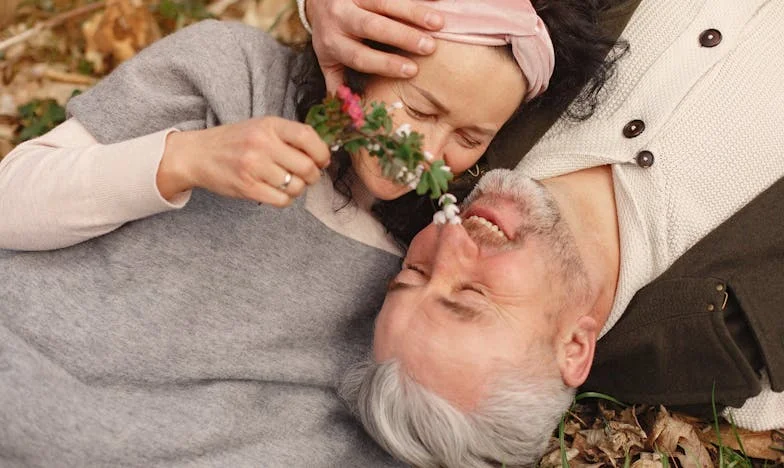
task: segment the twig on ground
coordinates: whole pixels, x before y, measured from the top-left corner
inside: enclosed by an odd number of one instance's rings
[[[66,12],[57,15],[45,21],[39,23],[30,29],[9,38],[0,43],[0,52],[14,45],[25,42],[44,30],[52,28],[61,24],[73,18],[87,14],[105,7],[106,5],[106,0],[102,0],[97,2],[82,6]]]
[[[95,84],[97,80],[94,78],[86,75],[75,73],[64,72],[56,70],[50,68],[46,68],[43,73],[43,76],[54,81],[79,85],[85,85],[89,86]]]
[[[218,0],[206,7],[206,10],[213,15],[218,16],[222,15],[228,8],[235,4],[239,2],[239,0]]]

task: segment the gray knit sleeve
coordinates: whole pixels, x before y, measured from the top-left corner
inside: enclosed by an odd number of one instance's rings
[[[155,43],[121,66],[90,90],[70,101],[67,108],[69,117],[76,117],[100,143],[118,142],[173,127],[183,130],[192,130],[239,121],[262,115],[277,115],[288,117],[287,108],[292,107],[291,76],[295,53],[262,31],[239,23],[206,20],[188,27]]]

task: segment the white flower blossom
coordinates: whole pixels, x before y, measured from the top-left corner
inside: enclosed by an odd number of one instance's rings
[[[416,166],[415,173],[418,178],[419,177],[421,176],[424,171],[425,167],[421,164],[420,164]]]
[[[439,211],[434,214],[433,219],[433,223],[438,225],[442,225],[446,223],[447,221],[446,215],[441,211]]]
[[[434,155],[430,152],[428,151],[424,151],[424,157],[427,162],[431,162],[435,159]]]
[[[408,183],[408,187],[413,190],[414,190],[418,187],[420,180],[421,179],[417,178]]]
[[[338,151],[340,149],[340,145],[339,144],[335,144],[330,147],[330,149],[333,153],[334,152]]]
[[[449,219],[449,223],[454,225],[461,224],[462,224],[462,220],[460,216],[455,216]]]
[[[402,102],[398,101],[389,105],[388,108],[391,111],[398,110],[403,108],[403,106]]]
[[[450,204],[445,206],[440,210],[444,212],[447,219],[451,219],[457,216],[458,213],[460,213],[460,210],[457,204]]]
[[[451,167],[446,165],[444,165],[440,167],[441,171],[442,169],[443,171],[451,174]]]
[[[377,143],[372,143],[374,144],[369,144],[367,145],[367,149],[372,152],[375,152],[380,150],[380,145]]]
[[[402,137],[407,136],[412,132],[412,128],[410,124],[406,123],[406,124],[401,125],[395,132],[397,135]]]
[[[439,198],[438,202],[439,206],[443,206],[448,200],[451,203],[457,203],[457,199],[453,194],[449,193],[445,193]]]

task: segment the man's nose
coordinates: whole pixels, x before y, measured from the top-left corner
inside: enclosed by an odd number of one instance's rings
[[[434,275],[439,271],[446,273],[450,273],[456,270],[464,272],[475,262],[479,255],[479,247],[468,234],[463,225],[444,224],[440,228],[434,261]]]

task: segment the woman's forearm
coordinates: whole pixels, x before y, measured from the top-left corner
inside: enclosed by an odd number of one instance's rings
[[[159,192],[156,181],[159,166],[169,130],[110,145],[99,144],[79,122],[71,119],[41,138],[21,144],[0,162],[0,248],[22,250],[46,250],[66,247],[107,233],[130,221],[184,206],[189,197],[189,192],[174,195],[167,201]]]

